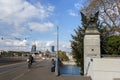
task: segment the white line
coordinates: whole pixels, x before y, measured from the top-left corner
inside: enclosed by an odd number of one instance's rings
[[[1,73],[0,74],[0,75],[11,71],[12,70],[8,71],[5,71]]]
[[[20,63],[16,63],[5,65],[0,66],[0,68],[8,67],[11,66],[21,64],[26,63],[24,62],[18,62]]]
[[[26,73],[24,73],[20,75],[12,79],[12,80],[16,80],[24,75]]]
[[[18,65],[23,64],[27,62],[20,62],[22,63],[17,63],[8,65],[0,66],[0,68],[8,67],[13,66],[14,67],[14,65],[16,65],[20,64]],[[11,68],[13,69],[11,69],[3,72],[0,72],[0,75],[4,74],[13,70],[17,68]],[[42,59],[41,61],[37,61],[39,62],[43,61]],[[37,68],[39,65],[38,63]]]
[[[13,66],[13,67],[11,67],[11,69],[8,70],[3,72],[0,72],[0,75],[5,74],[5,73],[15,70],[17,67],[14,68],[14,65],[17,65],[17,64],[23,64],[23,63],[18,63],[13,65],[7,65],[7,66],[2,67],[3,69],[4,67],[10,67],[10,66]],[[22,67],[24,67],[23,65]],[[1,68],[1,67],[0,68]]]
[[[16,80],[21,77],[25,75],[27,72],[32,71],[30,70],[26,71],[25,73],[23,73],[16,77],[11,80]]]

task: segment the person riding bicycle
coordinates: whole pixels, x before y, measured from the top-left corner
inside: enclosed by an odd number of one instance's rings
[[[32,55],[29,55],[27,62],[28,60],[28,68],[30,68],[33,62],[33,58]]]

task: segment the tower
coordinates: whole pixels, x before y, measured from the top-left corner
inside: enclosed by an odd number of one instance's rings
[[[55,49],[54,51],[55,46],[51,46],[51,52],[55,52]]]
[[[31,52],[34,53],[36,52],[36,45],[34,45],[36,44],[32,45]]]

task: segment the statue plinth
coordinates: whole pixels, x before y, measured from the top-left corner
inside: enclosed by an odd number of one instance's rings
[[[85,35],[100,35],[100,32],[95,28],[87,28],[85,32]]]
[[[88,61],[92,60],[92,58],[100,58],[101,54],[100,56],[101,52],[100,54],[100,34],[98,30],[94,28],[87,28],[85,32],[84,41],[84,74],[88,73],[87,72],[88,67],[89,63]],[[89,59],[91,60],[88,60]]]
[[[86,74],[89,66],[90,60],[88,60],[88,58],[92,60],[92,58],[100,58],[100,34],[98,30],[98,18],[99,12],[95,13],[96,14],[85,15],[81,12],[82,17],[82,21],[83,25],[86,29],[84,39],[84,74]]]
[[[86,57],[100,57],[100,35],[99,31],[95,28],[87,28],[85,32],[84,41],[84,54]],[[90,56],[88,56],[88,55],[89,55]]]

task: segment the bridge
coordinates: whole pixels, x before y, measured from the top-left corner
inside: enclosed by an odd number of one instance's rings
[[[38,60],[34,63],[33,64],[31,69],[27,69],[27,64],[26,62],[22,62],[13,64],[0,66],[0,80],[91,80],[90,77],[83,76],[77,75],[78,76],[66,75],[68,76],[64,75],[56,76],[55,73],[50,71],[51,65],[52,67],[51,60],[52,59],[46,59],[44,60]]]

